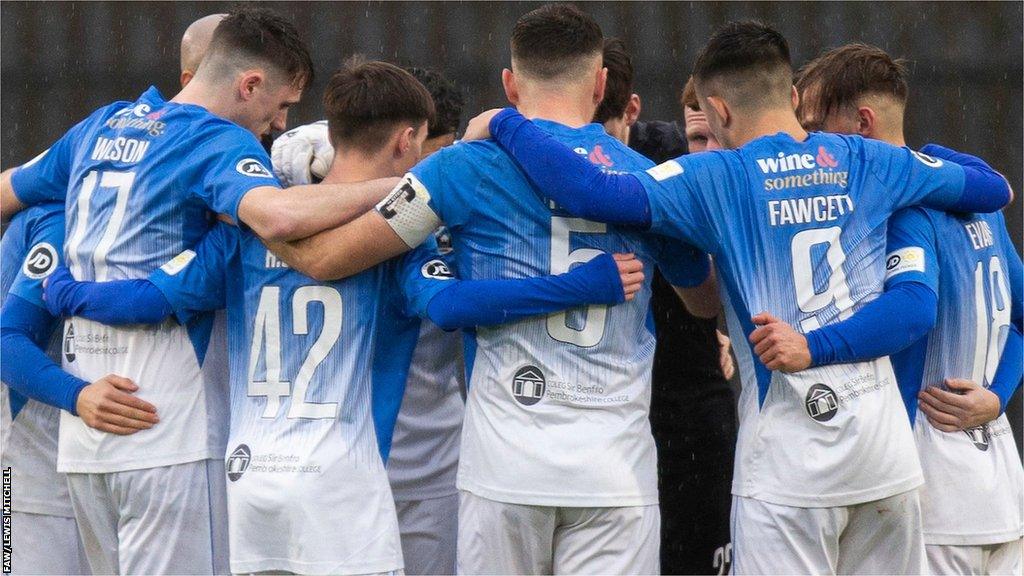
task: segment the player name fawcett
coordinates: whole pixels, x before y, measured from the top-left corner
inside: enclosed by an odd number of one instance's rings
[[[839,195],[824,195],[805,198],[800,198],[773,200],[768,201],[768,209],[770,225],[775,226],[816,222],[827,222],[836,220],[840,217],[852,212],[854,208],[853,202],[848,194]]]

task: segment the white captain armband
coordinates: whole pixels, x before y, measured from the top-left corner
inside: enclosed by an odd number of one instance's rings
[[[430,195],[424,186],[413,174],[408,173],[396,187],[375,208],[401,239],[411,248],[418,246],[440,226],[442,222],[428,204]]]
[[[895,251],[888,254],[886,258],[886,280],[903,273],[908,272],[919,272],[924,273],[926,268],[924,251],[922,247],[910,246]]]

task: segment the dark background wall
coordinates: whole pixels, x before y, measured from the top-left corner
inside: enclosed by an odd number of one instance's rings
[[[908,60],[912,74],[907,130],[911,146],[935,141],[982,156],[1007,175],[1019,197],[1006,212],[1013,238],[1021,247],[1022,140],[1022,60],[1024,4],[1017,2],[799,2],[633,3],[597,2],[583,5],[601,23],[606,35],[622,36],[633,53],[646,118],[678,118],[677,96],[687,78],[694,57],[712,30],[729,19],[758,18],[775,25],[789,38],[795,64],[800,65],[824,49],[852,41],[870,42]],[[229,9],[228,2],[3,2],[0,6],[0,114],[3,130],[0,165],[5,168],[29,159],[96,107],[116,99],[133,99],[152,83],[171,97],[178,83],[178,43],[186,26],[200,16]],[[540,3],[372,2],[273,2],[267,4],[293,19],[311,46],[319,77],[290,119],[291,126],[320,118],[319,95],[329,73],[351,54],[440,69],[465,89],[468,114],[504,103],[499,72],[508,62],[508,35],[516,18]]]

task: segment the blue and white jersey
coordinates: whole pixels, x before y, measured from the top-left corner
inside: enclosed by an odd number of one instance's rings
[[[11,506],[14,511],[69,517],[74,517],[64,475],[56,472],[59,409],[25,397],[4,385],[0,385],[0,415],[2,442],[0,449],[0,467],[11,467],[13,487]],[[50,203],[26,208],[12,219],[0,242],[0,305],[10,295],[15,295],[44,309],[42,281],[60,264],[64,234],[64,212],[62,204]],[[48,355],[59,363],[60,347],[59,331],[55,320],[54,333],[47,350]]]
[[[651,372],[655,338],[649,311],[650,276],[635,300],[614,307],[590,306],[492,327],[479,327],[472,334],[466,360],[471,374],[459,461],[458,488],[500,502],[553,506],[628,506],[657,504],[656,454],[648,419]],[[684,286],[699,284],[707,275],[707,257],[689,248],[670,250],[662,239],[572,217],[543,200],[511,158],[493,142],[464,142],[442,149],[415,167],[403,183],[429,195],[429,207],[451,232],[457,270],[464,279],[511,279],[561,273],[604,252],[635,252],[650,272],[656,261],[671,282]],[[614,170],[643,170],[652,163],[611,137],[596,123],[576,129],[552,122],[538,121],[538,125],[595,163]]]
[[[26,204],[54,201],[65,202],[67,219],[65,252],[70,269],[77,279],[102,281],[145,277],[148,273],[198,241],[210,226],[213,211],[237,218],[237,207],[243,195],[254,187],[279,185],[269,170],[268,156],[251,133],[194,105],[168,102],[152,87],[133,102],[119,102],[103,107],[67,132],[51,148],[13,173],[12,182],[16,195]],[[169,321],[158,327],[109,327],[77,317],[66,321],[64,369],[88,381],[113,373],[132,379],[139,387],[138,396],[157,406],[161,425],[129,436],[117,436],[94,430],[70,414],[62,414],[59,467],[66,472],[107,472],[167,465],[218,456],[224,448],[226,383],[204,372],[202,365],[209,347],[212,315],[184,326]]]
[[[944,379],[967,379],[986,387],[990,386],[1004,349],[1013,309],[1019,312],[1024,297],[1021,261],[1007,233],[1003,214],[949,214],[922,208],[901,210],[890,220],[887,286],[906,281],[922,282],[931,287],[938,296],[938,313],[935,327],[928,336],[892,358],[899,382],[908,401],[926,483],[921,497],[925,541],[929,544],[954,545],[987,545],[1017,540],[1024,534],[1024,474],[1006,415],[974,429],[949,433],[934,428],[918,408],[916,393],[926,386],[944,386]]]
[[[405,392],[395,426],[392,444],[387,461],[387,468],[392,492],[396,502],[409,502],[450,496],[457,493],[456,483],[462,423],[465,409],[466,372],[463,349],[464,343],[462,331],[445,331],[426,318],[421,325],[409,371]],[[454,268],[450,233],[442,226],[434,232],[439,252],[450,268]]]
[[[921,485],[922,475],[889,359],[814,368],[793,374],[768,371],[745,342],[752,329],[751,316],[766,310],[804,333],[849,317],[882,291],[885,268],[886,221],[897,208],[917,203],[963,177],[961,169],[912,151],[857,137],[812,132],[803,142],[783,133],[756,139],[738,149],[690,155],[664,163],[639,176],[649,195],[653,231],[689,242],[714,256],[743,383],[740,404],[741,419],[733,487],[734,494],[784,505],[814,507],[848,505],[887,497]]]
[[[279,569],[300,573],[375,573],[401,569],[402,563],[397,521],[384,464],[419,329],[417,314],[423,313],[431,297],[447,285],[448,268],[425,248],[338,282],[318,282],[292,270],[269,251],[254,234],[218,223],[194,251],[187,251],[150,276],[176,310],[207,310],[227,304],[231,371],[231,422],[227,463],[231,571],[245,573]],[[183,321],[189,320],[190,312],[179,313]]]

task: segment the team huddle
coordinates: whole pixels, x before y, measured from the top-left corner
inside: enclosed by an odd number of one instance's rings
[[[293,25],[267,9],[247,7],[194,22],[182,40],[182,91],[168,100],[155,88],[96,110],[34,159],[1,174],[0,212],[7,225],[2,239],[3,467],[12,469],[13,572],[30,574],[651,574],[684,572],[754,574],[1021,574],[1024,474],[1004,411],[1021,380],[1024,270],[999,211],[1013,198],[1007,180],[981,159],[933,143],[913,151],[904,144],[905,69],[882,50],[858,43],[831,49],[794,72],[786,39],[761,22],[730,22],[713,33],[695,62],[682,99],[685,125],[637,121],[640,105],[626,48],[577,7],[554,3],[522,15],[511,32],[511,64],[500,77],[511,107],[482,113],[456,142],[462,98],[441,73],[352,57],[330,77],[322,97],[324,120],[286,132],[287,114],[313,80],[312,60]],[[679,362],[709,354],[722,384],[733,367],[713,320],[722,315],[742,380],[738,435],[712,451],[727,454],[732,481],[720,498],[699,479],[681,487],[726,508],[705,526],[719,547],[690,566],[667,554],[679,541],[700,538],[679,525],[696,507],[667,505],[670,463],[652,431],[652,370],[657,342],[652,308],[658,282],[703,330],[696,348],[667,350]],[[712,408],[695,400],[677,419]]]

